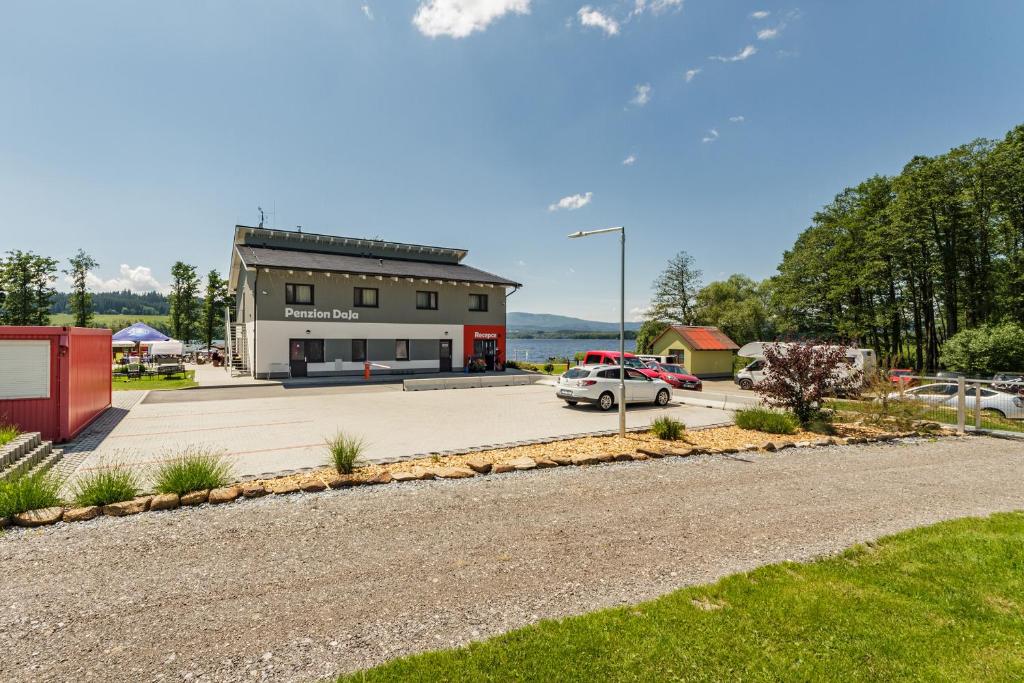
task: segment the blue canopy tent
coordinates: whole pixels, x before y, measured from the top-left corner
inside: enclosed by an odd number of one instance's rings
[[[166,341],[170,341],[171,338],[149,326],[142,322],[138,322],[115,333],[112,336],[113,341],[129,341],[138,344],[147,342]]]
[[[182,343],[175,340],[142,322],[138,322],[115,333],[112,338],[115,345],[120,342],[134,343],[141,356],[141,346],[144,344],[150,347],[150,353],[154,355],[182,355]]]

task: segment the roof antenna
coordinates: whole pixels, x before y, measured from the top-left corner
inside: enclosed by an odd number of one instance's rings
[[[264,226],[264,221],[265,215],[264,211],[261,206],[257,206],[260,215],[259,228],[263,228]]]

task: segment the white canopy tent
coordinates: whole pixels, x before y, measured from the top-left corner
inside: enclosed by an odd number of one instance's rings
[[[183,355],[184,349],[184,344],[180,341],[171,339],[167,341],[156,341],[147,343],[149,350],[149,354],[153,356],[179,356]]]

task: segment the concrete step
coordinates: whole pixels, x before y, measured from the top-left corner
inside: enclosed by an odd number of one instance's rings
[[[52,443],[48,441],[41,443],[35,448],[24,455],[0,471],[0,480],[9,480],[27,472],[49,456],[52,451]]]
[[[41,474],[47,472],[58,463],[62,459],[64,454],[61,449],[53,449],[49,455],[40,461],[29,471],[29,475]]]
[[[20,435],[9,443],[0,448],[0,471],[1,471],[22,457],[36,448],[41,444],[41,435],[37,432]]]

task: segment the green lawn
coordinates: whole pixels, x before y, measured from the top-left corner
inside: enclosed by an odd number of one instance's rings
[[[180,375],[172,377],[150,377],[139,379],[127,379],[119,377],[114,377],[112,385],[114,391],[123,390],[170,390],[187,388],[199,385],[194,379],[194,371],[186,371],[187,378],[183,379]]]
[[[866,546],[858,546],[837,557],[804,564],[783,563],[728,577],[715,584],[681,590],[650,602],[557,621],[546,621],[462,649],[412,656],[338,680],[345,681],[662,681],[666,680],[847,681],[1024,681],[1024,513],[1012,513],[948,522],[895,535]]]

